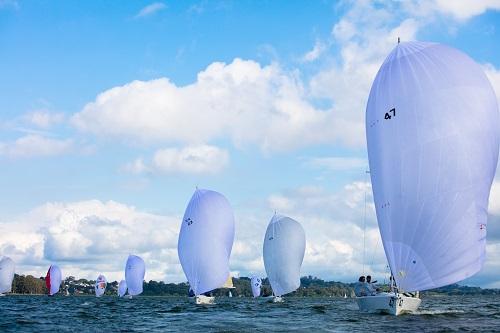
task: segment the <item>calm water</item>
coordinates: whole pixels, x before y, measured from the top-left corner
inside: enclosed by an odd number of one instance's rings
[[[425,297],[418,314],[395,317],[387,315],[363,314],[358,311],[354,300],[331,298],[287,298],[283,304],[273,304],[247,298],[220,298],[217,305],[197,306],[189,303],[187,298],[153,297],[141,297],[131,300],[120,299],[111,296],[98,299],[91,297],[6,296],[0,298],[0,332],[36,331],[41,332],[97,332],[130,331],[135,332],[168,331],[201,331],[258,332],[278,331],[285,332],[294,331],[298,332],[325,331],[337,332],[352,331],[375,331],[398,332],[405,330],[410,331],[474,331],[487,332],[500,331],[500,296],[476,296]]]

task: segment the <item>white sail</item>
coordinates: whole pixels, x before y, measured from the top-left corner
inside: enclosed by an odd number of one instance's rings
[[[145,264],[142,258],[138,256],[133,255],[129,255],[126,263],[125,272],[125,277],[126,283],[128,290],[128,294],[133,296],[141,294],[143,291],[143,283],[145,275]]]
[[[123,297],[126,294],[127,290],[127,284],[125,280],[121,280],[118,287],[118,295],[119,297]]]
[[[254,298],[259,297],[261,293],[262,279],[258,277],[254,276],[251,279],[251,285],[252,293]]]
[[[498,159],[499,143],[499,116],[496,97],[488,80],[479,65],[462,52],[439,44],[415,42],[400,43],[389,55],[381,67],[372,86],[366,110],[366,126],[370,171],[377,217],[385,251],[390,267],[399,288],[407,291],[424,290],[450,284],[467,278],[480,270],[484,262],[488,202],[489,194]]]
[[[59,291],[62,280],[62,273],[60,269],[57,265],[51,265],[48,271],[46,276],[45,281],[47,288],[48,294],[51,296],[55,294]]]
[[[279,215],[274,215],[269,224],[266,231],[263,248],[263,255],[266,272],[273,291],[276,296],[280,296],[295,291],[300,285],[300,271],[305,251],[305,233],[300,223],[288,217]]]
[[[105,292],[107,284],[106,278],[103,275],[99,275],[96,280],[95,287],[95,293],[96,297],[101,297]]]
[[[202,190],[196,189],[185,211],[178,240],[178,254],[184,272],[195,295],[199,295],[220,287],[224,284],[230,275],[229,266],[229,260],[234,238],[234,216],[230,204],[224,196],[217,192],[209,190]]]
[[[12,284],[14,277],[15,269],[15,265],[12,259],[9,258],[4,256],[0,261],[0,294],[11,292],[12,288]]]

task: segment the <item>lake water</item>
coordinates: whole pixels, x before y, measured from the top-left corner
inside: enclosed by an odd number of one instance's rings
[[[90,296],[70,297],[59,296],[50,298],[45,296],[0,296],[0,332],[34,331],[39,332],[109,332],[120,331],[143,332],[186,331],[243,332],[287,332],[291,331],[302,332],[328,331],[333,332],[358,331],[389,332],[414,331],[461,331],[500,332],[500,296],[454,296],[424,297],[420,311],[416,314],[397,316],[359,313],[354,299],[328,298],[286,298],[283,304],[265,302],[248,298],[219,298],[216,305],[199,306],[189,303],[188,298],[155,297],[139,297],[131,300],[108,296],[98,299]]]

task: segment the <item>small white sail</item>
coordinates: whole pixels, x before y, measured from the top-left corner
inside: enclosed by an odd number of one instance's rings
[[[127,290],[127,284],[125,280],[121,280],[118,286],[118,295],[119,297],[123,297],[126,294]]]
[[[383,63],[372,85],[366,111],[366,131],[371,179],[378,222],[386,255],[398,287],[406,291],[426,290],[454,283],[471,276],[480,270],[484,262],[489,195],[498,160],[499,146],[499,115],[495,93],[481,67],[465,54],[457,50],[440,44],[417,42],[399,43]]]
[[[57,265],[51,265],[47,273],[45,280],[46,285],[48,293],[51,296],[55,294],[59,291],[62,280],[62,273],[60,269]]]
[[[15,269],[15,265],[13,261],[13,260],[8,257],[4,256],[0,261],[0,294],[11,292],[12,288],[12,284],[14,277]]]
[[[259,297],[261,293],[262,279],[259,277],[253,276],[251,279],[251,285],[252,293],[254,298]]]
[[[197,189],[194,193],[186,209],[181,226],[178,243],[178,254],[184,272],[195,295],[199,295],[216,289],[224,285],[230,275],[229,266],[229,260],[234,238],[234,216],[230,204],[222,194],[214,191]]]
[[[265,269],[273,291],[275,296],[280,296],[295,291],[300,285],[300,271],[305,251],[305,233],[300,223],[288,217],[279,215],[274,215],[269,224],[266,231],[263,248],[263,254]]]
[[[95,287],[95,293],[96,297],[101,297],[105,292],[107,284],[106,278],[103,275],[99,275],[96,280]]]
[[[138,256],[134,255],[129,255],[126,263],[125,272],[125,277],[126,283],[128,290],[128,294],[132,296],[138,295],[143,292],[143,283],[145,275],[145,264],[142,258]]]

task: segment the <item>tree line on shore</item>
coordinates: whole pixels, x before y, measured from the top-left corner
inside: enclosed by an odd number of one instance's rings
[[[301,287],[289,295],[299,297],[354,297],[353,284],[323,280],[312,276],[305,276],[301,278]],[[151,280],[148,282],[144,281],[142,295],[147,296],[188,296],[189,286],[187,282],[177,283],[166,283],[162,281],[155,281]],[[16,274],[13,281],[12,293],[21,294],[46,294],[47,290],[44,277],[37,278],[30,275],[25,276]],[[94,295],[94,290],[95,280],[77,279],[72,276],[65,278],[61,285],[61,293],[72,295]],[[428,294],[443,293],[451,295],[478,294],[500,294],[500,289],[484,289],[477,287],[462,286],[455,284],[425,292],[424,294]],[[233,283],[234,287],[231,291],[233,297],[251,297],[252,293],[250,283],[250,278],[247,277],[233,278]],[[116,295],[118,286],[118,281],[108,282],[105,295]],[[267,296],[273,294],[268,279],[264,278],[262,288],[262,295]],[[212,293],[216,296],[228,296],[228,289],[217,289]]]

